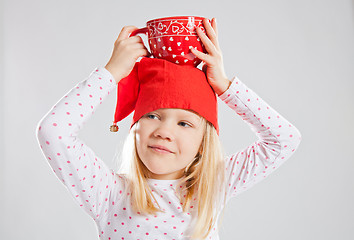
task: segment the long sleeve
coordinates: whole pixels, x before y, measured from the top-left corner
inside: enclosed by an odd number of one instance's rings
[[[301,140],[301,135],[298,129],[271,107],[254,92],[236,77],[234,77],[230,86],[219,98],[223,101],[241,117],[256,135],[258,140],[244,149],[226,157],[227,190],[226,195],[226,201],[245,191],[261,181],[292,156],[292,155],[298,147]]]
[[[68,92],[65,96],[61,98],[39,122],[36,129],[36,134],[40,147],[50,166],[55,174],[62,182],[79,205],[96,221],[107,211],[113,189],[119,179],[115,174],[113,170],[109,169],[106,165],[78,136],[79,130],[83,128],[84,124],[94,113],[98,106],[102,103],[109,93],[116,89],[117,84],[109,71],[102,67],[94,70],[87,79],[80,82]]]

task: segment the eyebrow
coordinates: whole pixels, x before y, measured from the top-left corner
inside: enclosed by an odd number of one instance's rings
[[[185,118],[183,117],[187,117],[190,118],[188,117],[194,118],[199,124],[200,119],[201,121],[201,116],[200,116],[192,110],[186,109],[186,111],[190,112],[190,114],[185,112],[178,113],[177,115],[180,117]],[[156,110],[151,112],[157,112],[161,113],[164,111],[160,111],[159,109]]]

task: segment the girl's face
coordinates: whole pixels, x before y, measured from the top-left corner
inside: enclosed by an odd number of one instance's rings
[[[151,178],[164,180],[177,179],[183,176],[183,172],[185,168],[194,158],[197,154],[203,138],[205,124],[202,124],[201,117],[191,111],[182,109],[170,108],[162,108],[146,114],[139,119],[136,128],[136,144],[138,155],[151,174]],[[157,145],[162,146],[170,150],[170,152],[160,151],[152,147]]]

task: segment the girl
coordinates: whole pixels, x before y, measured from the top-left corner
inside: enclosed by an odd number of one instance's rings
[[[219,239],[216,223],[221,211],[230,199],[250,188],[270,174],[289,158],[299,146],[301,135],[297,128],[278,113],[235,76],[230,82],[225,75],[222,56],[218,41],[218,33],[215,18],[210,23],[204,20],[205,34],[198,28],[197,33],[209,54],[192,49],[192,53],[204,62],[203,72],[195,68],[186,68],[158,59],[150,60],[148,52],[139,36],[129,37],[130,33],[137,28],[133,26],[124,27],[117,38],[111,58],[105,67],[98,68],[85,80],[79,83],[64,96],[39,122],[36,131],[38,141],[45,156],[57,177],[61,180],[75,200],[95,221],[101,239]],[[123,149],[124,154],[123,163],[119,172],[114,172],[78,137],[78,132],[106,97],[124,81],[133,81],[132,74],[139,69],[139,76],[148,83],[140,86],[139,99],[132,105],[135,111],[132,125]],[[226,157],[219,142],[215,93],[248,124],[259,139],[246,148]],[[191,76],[199,85],[194,90],[196,97],[184,93],[193,87],[193,82],[184,88],[185,82]],[[184,83],[177,87],[167,82],[169,78]],[[162,94],[166,92],[179,94],[178,101],[174,101],[172,94]],[[143,57],[138,68],[136,62],[139,57]],[[126,111],[121,117],[128,116],[132,109]],[[159,84],[165,84],[164,92]],[[145,90],[144,86],[155,86]],[[125,100],[120,98],[117,105]],[[157,101],[162,96],[163,101]]]

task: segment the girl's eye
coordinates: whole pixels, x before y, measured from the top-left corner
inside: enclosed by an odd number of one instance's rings
[[[191,127],[190,125],[184,122],[181,122],[181,124],[186,124],[186,126]]]
[[[185,122],[180,122],[180,124],[184,124],[181,126],[188,127],[192,127],[192,126]],[[155,117],[156,117],[158,116],[151,114],[146,115],[147,118],[152,119]]]
[[[155,117],[157,116],[150,114],[146,116],[148,117],[147,118],[153,119],[149,117],[151,116],[154,117]]]

